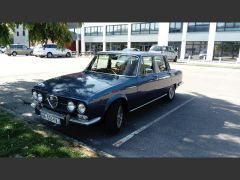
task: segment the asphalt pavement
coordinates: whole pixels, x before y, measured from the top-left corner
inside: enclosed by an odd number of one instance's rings
[[[240,100],[239,96],[240,88],[240,69],[207,67],[180,65],[176,63],[171,63],[172,68],[183,70],[183,78],[184,84],[177,89],[177,93],[174,101],[168,103],[161,100],[157,101],[129,114],[127,122],[125,122],[122,131],[116,135],[108,135],[104,132],[104,128],[101,123],[87,127],[73,124],[66,128],[60,128],[44,121],[35,116],[29,104],[31,100],[31,94],[30,89],[36,83],[47,79],[53,77],[69,73],[81,71],[89,63],[89,59],[85,58],[54,58],[52,59],[20,56],[14,57],[10,57],[0,54],[0,105],[13,111],[20,115],[29,117],[34,121],[45,124],[50,128],[82,142],[90,146],[118,157],[240,157]]]

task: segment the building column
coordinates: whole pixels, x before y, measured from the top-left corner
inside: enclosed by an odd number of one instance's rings
[[[168,44],[169,27],[169,23],[163,22],[165,23],[159,23],[159,27],[158,40],[158,45],[163,46],[167,46]]]
[[[186,22],[184,22],[183,25],[182,33],[181,46],[180,58],[181,60],[185,59],[186,45],[187,30],[188,29],[187,26],[188,28],[188,23]]]
[[[211,61],[213,60],[214,44],[215,40],[216,28],[217,23],[215,22],[211,23],[210,24],[209,31],[208,44],[207,51],[207,55],[206,59]]]
[[[128,23],[128,35],[127,48],[131,48],[131,27],[132,27],[131,23]]]
[[[106,51],[106,24],[104,24],[103,27],[103,51]]]
[[[86,52],[85,47],[85,38],[84,31],[84,27],[85,26],[81,27],[80,32],[81,30],[81,53],[84,54],[85,54],[85,50]]]

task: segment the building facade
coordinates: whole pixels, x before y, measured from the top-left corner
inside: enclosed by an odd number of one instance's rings
[[[17,24],[15,28],[15,31],[13,37],[14,44],[23,44],[29,47],[29,37],[28,30],[23,27],[23,25]]]
[[[235,59],[239,58],[240,36],[240,23],[232,22],[234,23],[216,22],[170,22],[158,23],[160,22],[126,23],[85,23],[81,29],[81,52],[92,51],[121,50],[124,48],[137,48],[143,51],[148,51],[153,44],[163,45],[164,46],[168,45],[173,46],[178,49],[179,57],[181,59],[191,58],[194,59],[198,59],[200,52],[206,52],[206,60],[214,60],[220,57],[224,59]]]

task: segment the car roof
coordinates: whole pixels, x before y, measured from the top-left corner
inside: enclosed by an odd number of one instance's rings
[[[126,55],[130,55],[145,56],[155,56],[157,55],[164,56],[158,52],[153,52],[137,51],[101,51],[96,54],[100,55],[104,55],[104,54],[108,55],[121,54]]]

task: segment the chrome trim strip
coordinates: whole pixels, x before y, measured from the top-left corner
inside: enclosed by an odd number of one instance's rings
[[[166,96],[168,94],[165,94],[161,96],[148,102],[144,104],[129,111],[130,112],[132,112],[144,106],[153,102]]]

